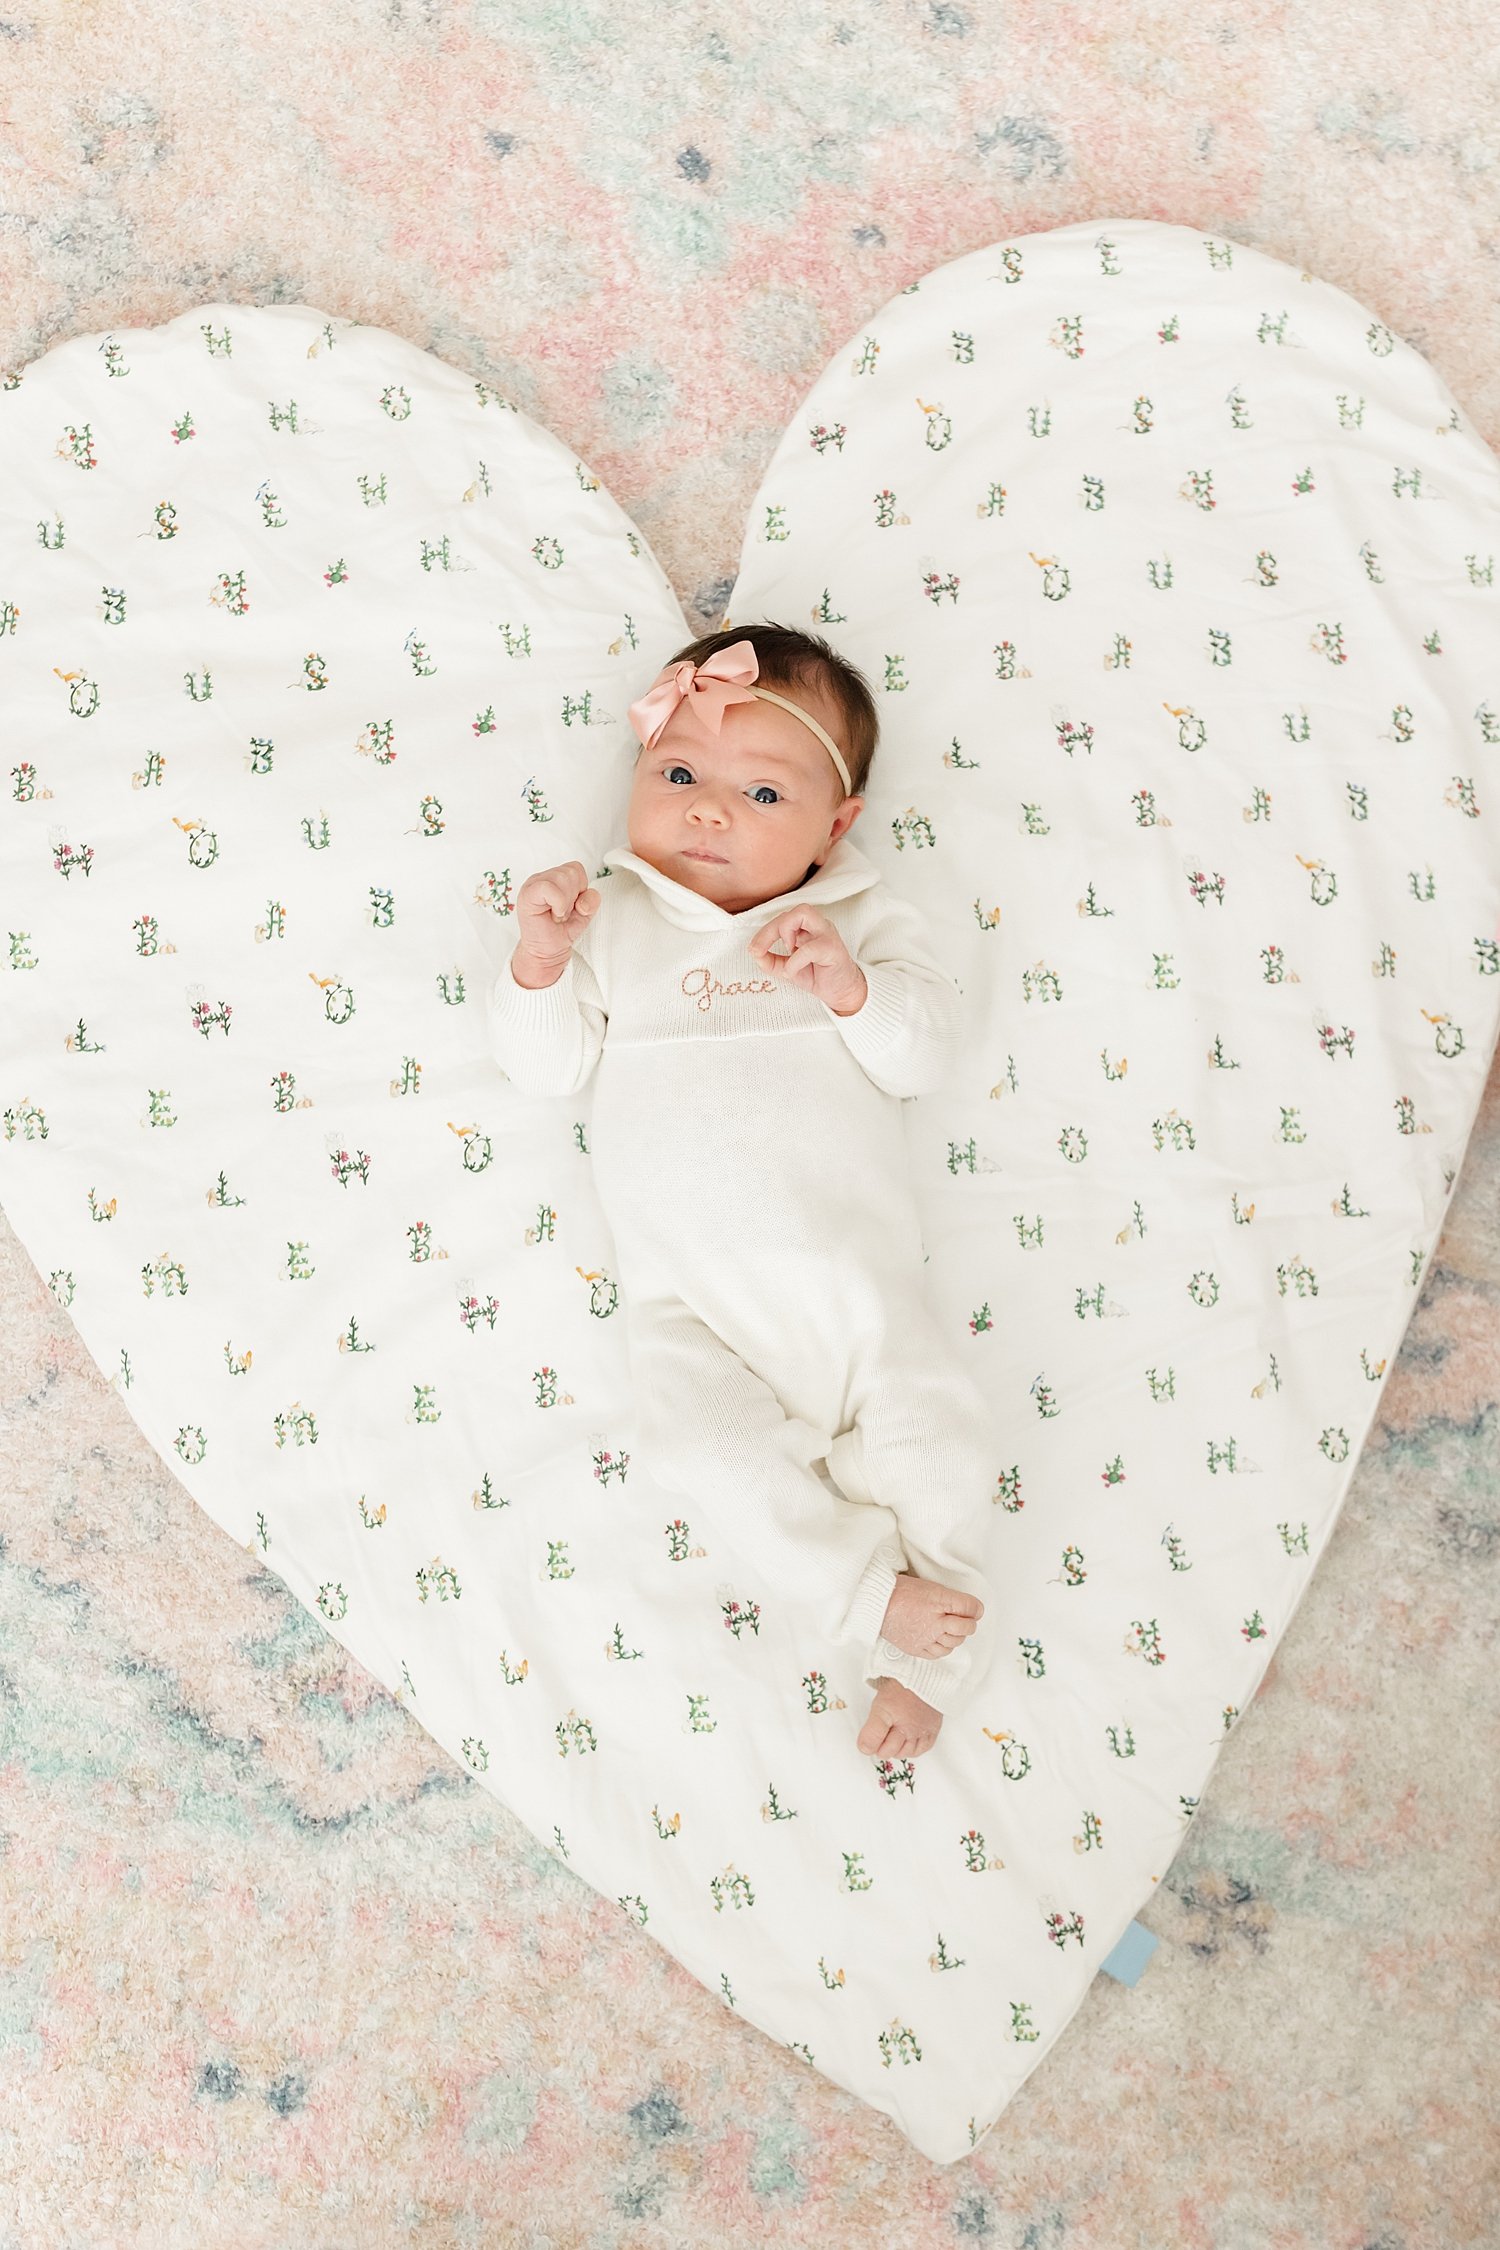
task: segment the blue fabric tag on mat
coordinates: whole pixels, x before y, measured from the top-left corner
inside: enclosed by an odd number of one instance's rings
[[[1132,1921],[1113,1951],[1100,1965],[1100,1971],[1125,1985],[1135,1985],[1159,1943],[1159,1939],[1138,1921]]]

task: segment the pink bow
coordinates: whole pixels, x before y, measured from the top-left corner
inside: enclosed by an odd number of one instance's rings
[[[746,638],[718,651],[697,665],[686,659],[664,669],[647,693],[629,706],[628,717],[644,748],[652,747],[680,702],[686,701],[694,716],[714,735],[720,733],[724,711],[732,703],[757,700],[746,684],[758,676],[758,657],[754,644]]]

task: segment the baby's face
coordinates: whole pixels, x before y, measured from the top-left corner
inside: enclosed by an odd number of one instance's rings
[[[824,746],[795,715],[761,698],[726,706],[719,735],[711,733],[681,701],[653,747],[639,753],[628,814],[629,847],[638,857],[733,914],[798,887],[863,811],[863,797],[844,798],[842,780]],[[823,694],[801,686],[796,694],[844,751],[841,714]]]

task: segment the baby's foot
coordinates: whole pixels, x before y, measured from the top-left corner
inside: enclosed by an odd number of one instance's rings
[[[898,1573],[880,1630],[885,1639],[907,1654],[924,1658],[941,1658],[975,1630],[984,1606],[976,1597],[909,1573]]]
[[[898,1681],[883,1675],[879,1680],[869,1714],[856,1740],[861,1753],[887,1758],[914,1757],[931,1748],[943,1723],[943,1714]]]

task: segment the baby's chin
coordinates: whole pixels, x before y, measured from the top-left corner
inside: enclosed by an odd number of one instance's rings
[[[640,858],[683,886],[708,897],[718,899],[738,890],[739,882],[735,869],[728,861],[716,862],[693,858],[678,850],[659,851],[631,846]],[[774,896],[774,892],[766,891],[759,895]]]
[[[742,886],[742,879],[733,864],[695,859],[676,849],[659,850],[632,841],[629,848],[641,859],[681,885],[738,913],[799,887],[807,875],[790,877],[783,881],[750,885],[747,896]]]

